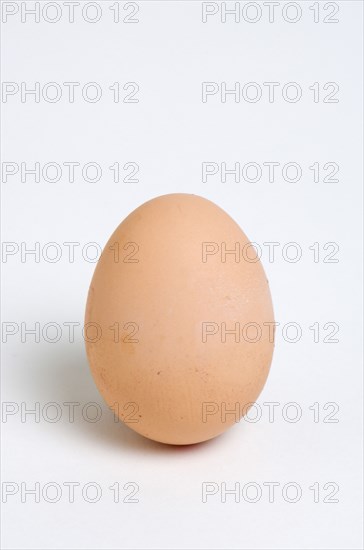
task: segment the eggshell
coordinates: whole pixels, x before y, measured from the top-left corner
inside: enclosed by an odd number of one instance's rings
[[[204,198],[188,194],[172,194],[155,198],[138,207],[118,226],[106,245],[98,263],[91,283],[86,310],[85,327],[86,348],[92,373],[98,388],[107,403],[130,428],[149,438],[160,442],[178,445],[197,443],[215,437],[237,422],[259,395],[268,376],[274,345],[273,327],[274,319],[268,282],[261,264],[243,231],[221,208]]]

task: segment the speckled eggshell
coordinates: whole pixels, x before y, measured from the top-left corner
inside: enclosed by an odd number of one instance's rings
[[[158,197],[145,203],[132,212],[117,228],[107,243],[94,272],[88,296],[85,323],[86,349],[92,373],[98,388],[107,403],[130,428],[152,440],[175,445],[192,444],[213,438],[235,424],[257,398],[265,383],[269,371],[274,345],[272,303],[267,279],[261,264],[240,227],[217,205],[201,197],[189,194],[172,194]]]

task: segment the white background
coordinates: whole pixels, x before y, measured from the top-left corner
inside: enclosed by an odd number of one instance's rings
[[[68,23],[68,9],[60,2],[61,20],[53,24],[30,16],[22,23],[20,11],[2,24],[3,80],[33,87],[35,83],[59,82],[65,95],[55,104],[29,95],[23,103],[19,92],[3,102],[3,162],[33,163],[96,162],[102,167],[102,179],[94,183],[86,182],[79,171],[71,184],[65,169],[59,182],[35,181],[30,174],[23,183],[19,172],[2,183],[2,239],[19,247],[19,252],[3,257],[3,328],[13,321],[20,329],[3,344],[2,400],[15,414],[2,416],[2,482],[14,482],[20,489],[2,504],[2,545],[8,549],[226,548],[259,549],[361,549],[361,451],[362,445],[361,300],[362,2],[339,2],[338,23],[324,23],[323,2],[317,24],[313,22],[312,2],[301,2],[302,16],[296,23],[288,23],[281,14],[286,2],[279,3],[272,24],[262,3],[262,19],[254,24],[245,20],[221,22],[221,8],[203,24],[201,2],[138,2],[138,23],[113,22],[112,2],[99,2],[103,17],[93,25],[82,18],[80,8],[75,9],[75,23]],[[81,254],[86,244],[94,241],[102,246],[122,219],[143,202],[158,195],[176,192],[195,193],[213,200],[235,219],[253,242],[260,243],[274,303],[278,323],[298,322],[303,332],[298,343],[286,342],[279,327],[271,374],[258,402],[263,416],[257,423],[242,421],[218,439],[192,447],[169,447],[146,440],[118,422],[103,404],[89,372],[80,326],[75,328],[75,341],[70,343],[65,322],[82,323],[88,287],[95,265]],[[274,182],[268,182],[266,171],[259,182],[235,181],[232,175],[223,183],[218,173],[202,183],[202,162],[259,163],[271,161],[299,163],[303,175],[297,183],[286,182],[278,169]],[[219,93],[201,101],[202,82],[259,83],[264,94],[259,102],[235,101],[231,95],[224,104]],[[228,488],[253,482],[263,490],[257,503],[229,494],[223,504],[221,490],[202,503],[202,483],[226,483]],[[56,344],[21,333],[21,322],[29,329],[38,321],[41,327],[52,321],[64,329]],[[139,84],[138,103],[115,103],[109,87],[116,82]],[[115,182],[109,167],[116,162],[139,164],[138,183]],[[312,83],[338,82],[338,103],[313,102]],[[63,490],[59,501],[51,504],[46,497],[22,494],[21,483],[30,488],[56,482]],[[114,502],[110,485],[139,484],[138,503]],[[338,182],[313,182],[312,164],[338,163]],[[20,412],[55,401],[63,412],[60,421],[52,423],[42,411],[38,419]],[[98,82],[104,92],[99,102],[84,101],[79,90],[88,82]],[[293,104],[282,99],[282,85],[294,81],[302,87],[302,99]],[[283,499],[282,488],[287,482],[299,483],[303,494],[296,504]],[[89,481],[99,484],[103,496],[93,504],[82,498],[82,489]],[[92,424],[80,412],[91,401],[102,406],[102,419]],[[282,254],[285,243],[295,242],[303,252],[300,261],[290,263]],[[48,242],[58,242],[63,256],[54,264],[41,254]],[[326,322],[337,323],[339,343],[324,343]],[[295,401],[303,416],[296,422],[288,422],[286,404]],[[69,103],[63,82],[80,82],[74,103]],[[270,103],[263,82],[280,82],[274,102]],[[323,261],[331,250],[322,247],[329,242],[338,243],[337,262]],[[326,502],[328,482],[338,484],[337,502]],[[39,263],[33,255],[20,256],[21,247],[33,248],[40,242]],[[74,422],[70,422],[65,402],[78,402]],[[279,482],[273,502],[269,502],[266,482]],[[79,482],[72,504],[64,482]],[[70,263],[65,242],[76,242],[75,259]],[[272,262],[264,242],[279,242]],[[278,402],[272,423],[265,402]],[[323,422],[334,409],[326,403],[336,403],[335,422]],[[316,323],[321,327],[318,343],[309,327]],[[319,503],[314,503],[313,483],[320,484]],[[312,244],[319,243],[320,259],[314,262]],[[120,2],[121,19],[133,9]],[[319,422],[314,422],[312,404],[320,410]],[[121,490],[121,501],[129,491]]]

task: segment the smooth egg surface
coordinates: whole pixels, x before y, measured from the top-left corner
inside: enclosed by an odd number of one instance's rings
[[[117,228],[106,245],[96,267],[89,290],[85,321],[85,334],[87,354],[96,385],[107,403],[130,428],[152,440],[175,445],[192,444],[213,438],[237,422],[259,395],[268,375],[274,347],[273,310],[267,278],[254,249],[241,229],[227,213],[210,201],[192,194],[172,194],[158,197],[145,203],[132,212]]]

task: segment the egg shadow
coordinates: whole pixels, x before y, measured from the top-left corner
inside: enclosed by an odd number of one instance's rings
[[[225,434],[218,437],[204,442],[188,445],[172,445],[156,442],[141,435],[132,429],[125,423],[119,420],[103,400],[96,386],[90,371],[83,343],[62,344],[59,342],[56,347],[44,345],[32,358],[33,367],[27,371],[25,379],[21,382],[27,384],[27,390],[36,396],[34,400],[43,404],[50,403],[57,403],[62,411],[62,428],[78,441],[83,438],[96,441],[100,445],[105,445],[124,452],[138,452],[150,454],[193,454],[215,445]],[[72,407],[74,411],[74,421],[70,420],[70,411]]]

